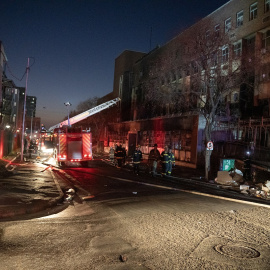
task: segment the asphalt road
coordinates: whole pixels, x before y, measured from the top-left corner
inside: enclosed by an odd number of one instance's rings
[[[167,183],[162,179],[149,177],[144,175],[136,176],[129,171],[115,168],[101,161],[95,161],[90,168],[70,168],[60,171],[62,179],[76,190],[76,195],[66,210],[60,212],[53,215],[27,221],[7,222],[0,223],[0,259],[1,263],[0,269],[125,269],[234,269],[269,269],[270,261],[270,221],[269,208],[241,201],[220,198],[204,194],[199,191],[184,185],[180,186],[173,183]]]

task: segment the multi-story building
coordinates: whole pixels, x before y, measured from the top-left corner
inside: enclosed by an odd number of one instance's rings
[[[40,118],[35,117],[36,107],[36,97],[32,96],[26,96],[25,100],[25,87],[16,87],[15,83],[11,80],[7,78],[3,71],[1,85],[2,83],[2,89],[0,113],[0,157],[8,154],[12,151],[20,148],[21,142],[21,132],[22,128],[24,107],[24,103],[26,104],[25,131],[28,136],[32,135],[34,136],[36,132],[38,132],[40,128]]]
[[[109,142],[120,140],[130,148],[134,142],[141,144],[144,152],[148,152],[153,143],[157,143],[161,149],[167,144],[172,145],[177,159],[197,165],[199,156],[205,149],[205,126],[213,105],[209,102],[213,96],[217,98],[215,106],[219,107],[214,111],[214,122],[210,139],[216,142],[221,141],[246,139],[254,145],[266,146],[270,145],[268,141],[270,125],[266,125],[270,114],[270,0],[231,0],[172,39],[163,46],[159,47],[148,53],[125,51],[115,60],[115,68],[113,95],[122,98],[118,123],[109,125]],[[252,119],[261,119],[265,119],[257,125],[251,126]],[[248,124],[244,124],[243,120],[248,120]]]
[[[34,96],[27,96],[26,99],[26,116],[31,117],[35,117],[36,111],[36,102],[37,98]]]

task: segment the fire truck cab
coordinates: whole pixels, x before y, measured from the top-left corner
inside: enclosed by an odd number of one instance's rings
[[[53,153],[54,158],[60,167],[61,166],[68,165],[72,163],[80,163],[83,167],[87,167],[89,159],[90,161],[93,158],[92,153],[92,135],[90,131],[86,130],[82,130],[81,127],[71,127],[66,126],[55,129],[53,135],[54,152]]]

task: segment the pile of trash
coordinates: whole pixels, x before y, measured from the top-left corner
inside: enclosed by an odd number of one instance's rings
[[[215,183],[222,187],[223,188],[241,192],[242,194],[246,194],[252,196],[268,200],[270,200],[270,180],[266,180],[265,182],[261,183],[257,183],[254,179],[254,177],[252,181],[247,181],[243,176],[243,172],[235,168],[228,171],[218,171],[217,177],[215,179]]]

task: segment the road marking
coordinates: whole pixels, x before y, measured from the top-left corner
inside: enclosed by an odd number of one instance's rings
[[[180,191],[187,193],[189,193],[202,196],[214,198],[224,200],[240,203],[245,204],[251,205],[264,207],[266,208],[270,208],[270,205],[263,204],[255,202],[245,201],[237,199],[229,198],[221,196],[204,193],[193,191],[186,190],[178,188],[169,187],[161,185],[153,184],[142,182],[137,181],[133,180],[125,179],[117,177],[109,176],[105,175],[95,174],[96,175],[113,179],[117,180],[131,183],[135,183],[143,185],[155,187],[163,189],[171,190]],[[80,182],[65,172],[63,173],[66,174],[70,176],[71,179],[78,183]],[[82,189],[86,194],[88,192],[85,190],[81,187],[76,186],[76,188],[79,188]],[[90,195],[89,192],[88,193],[88,195]]]
[[[204,193],[193,191],[185,190],[178,188],[169,187],[160,185],[152,184],[148,183],[140,182],[133,180],[125,179],[117,177],[107,176],[109,178],[118,180],[126,182],[135,183],[149,186],[156,187],[169,190],[181,191],[187,193],[208,197],[225,200],[239,203],[252,205],[257,206],[265,207],[266,208],[270,208],[270,205],[267,205],[259,203],[253,202],[230,198],[214,195]]]

